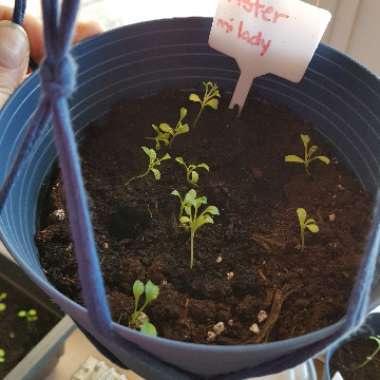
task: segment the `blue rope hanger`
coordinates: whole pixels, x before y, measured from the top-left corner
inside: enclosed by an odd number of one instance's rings
[[[57,0],[42,0],[46,56],[41,65],[40,71],[42,95],[38,106],[28,126],[20,148],[0,190],[0,210],[2,209],[20,168],[27,159],[32,147],[46,124],[52,118],[56,149],[62,174],[72,236],[79,270],[83,298],[92,326],[107,339],[122,346],[128,353],[128,364],[135,370],[150,379],[189,380],[197,377],[164,363],[118,335],[114,331],[96,248],[94,234],[85,190],[82,177],[78,152],[72,127],[67,99],[73,94],[76,83],[76,65],[70,53],[70,47],[80,0],[63,0],[60,10]],[[238,373],[214,377],[214,380],[231,380],[263,375],[286,369],[317,354],[328,345],[334,343],[356,328],[364,321],[368,307],[370,288],[373,279],[377,254],[376,250],[372,248],[364,259],[358,275],[358,279],[352,293],[346,320],[338,332],[322,341],[316,342],[295,352],[287,354],[277,360],[265,363],[255,368],[242,371]],[[26,6],[26,0],[16,0],[13,21],[22,25]],[[374,221],[376,225],[380,224],[380,213],[376,214]],[[376,238],[373,230],[370,242]]]

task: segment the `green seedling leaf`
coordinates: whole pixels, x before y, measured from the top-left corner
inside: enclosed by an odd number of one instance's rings
[[[151,169],[151,170],[156,180],[159,181],[161,178],[161,174],[159,170],[154,168]]]
[[[141,296],[144,294],[145,288],[144,284],[139,280],[136,280],[133,285],[133,293],[136,303],[138,304],[139,301]]]
[[[186,172],[186,178],[188,182],[192,185],[197,186],[199,179],[199,174],[196,169],[203,169],[209,172],[209,166],[205,163],[195,164],[191,164],[187,165],[183,158],[184,157],[176,157],[176,162],[177,162],[185,168]]]
[[[197,184],[199,180],[199,174],[194,170],[193,170],[190,175],[190,182],[193,184]]]
[[[307,215],[306,210],[302,208],[298,208],[297,211],[297,213],[300,224],[304,225],[306,220]]]
[[[3,292],[4,293],[0,293],[0,302],[5,300],[7,297],[7,293]]]
[[[157,331],[154,325],[151,323],[147,321],[145,321],[141,327],[140,330],[142,334],[149,336],[157,336]]]
[[[208,101],[207,106],[211,107],[212,109],[217,110],[219,105],[219,100],[215,98]]]
[[[180,121],[181,121],[187,116],[188,112],[187,108],[183,107],[181,107],[180,110]]]
[[[26,311],[22,310],[23,311],[19,311],[17,315],[18,317],[22,318],[26,317],[27,314]]]
[[[1,312],[5,311],[7,307],[5,303],[0,303],[0,312]]]
[[[209,167],[206,163],[202,163],[197,165],[196,164],[196,168],[202,168],[208,171],[209,173],[210,169]]]
[[[318,225],[314,224],[307,224],[306,227],[309,231],[315,234],[319,232],[319,228]]]
[[[202,103],[201,98],[196,94],[192,93],[191,95],[190,93],[189,100],[196,103]]]
[[[312,233],[315,234],[319,232],[319,228],[317,224],[316,223],[315,219],[307,217],[307,213],[305,209],[301,208],[296,209],[297,214],[299,223],[300,232],[301,248],[302,252],[304,250],[305,242],[305,231],[308,230]]]
[[[309,149],[309,145],[311,140],[309,136],[305,134],[301,134],[300,136],[304,146],[304,159],[296,155],[289,155],[285,156],[285,162],[292,163],[301,163],[304,165],[306,173],[310,175],[309,167],[312,161],[318,160],[322,162],[327,165],[331,164],[330,163],[330,159],[325,156],[321,156],[313,157],[318,150],[318,146],[312,145]]]
[[[6,359],[6,353],[4,349],[0,349],[0,363],[4,363],[6,361],[5,357]]]
[[[169,124],[165,123],[161,123],[159,127],[159,129],[163,132],[170,133],[168,134],[173,134],[174,132],[172,128],[171,128]]]
[[[177,157],[176,156],[175,161],[182,165],[186,166],[185,162],[184,161],[183,157]]]
[[[145,287],[145,291],[146,301],[149,303],[156,299],[158,297],[159,293],[159,287],[155,285],[152,281],[149,280],[146,285]]]
[[[189,125],[187,124],[184,124],[180,125],[180,126],[176,128],[176,135],[188,133],[190,130]]]

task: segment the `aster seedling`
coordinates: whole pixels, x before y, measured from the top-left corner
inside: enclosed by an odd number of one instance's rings
[[[171,157],[167,152],[163,157],[159,158],[155,150],[142,146],[141,148],[148,157],[149,158],[148,167],[146,171],[143,174],[133,177],[127,181],[126,186],[128,186],[132,181],[143,178],[149,174],[150,173],[152,173],[157,181],[161,179],[161,173],[157,167],[159,167],[163,161],[169,160]]]
[[[207,197],[203,196],[198,197],[195,189],[190,189],[183,198],[177,190],[173,190],[171,194],[179,198],[180,202],[180,210],[179,221],[181,225],[190,231],[190,254],[191,252],[190,261],[190,269],[193,269],[194,257],[194,238],[199,228],[206,224],[214,224],[214,216],[220,215],[218,208],[215,206],[207,206],[201,213],[200,210],[203,205],[207,205]]]
[[[309,146],[311,140],[308,134],[301,134],[300,137],[303,143],[304,147],[304,158],[296,155],[289,155],[285,156],[285,162],[290,163],[294,163],[303,164],[305,168],[306,173],[310,176],[310,172],[309,168],[311,163],[318,160],[327,165],[329,165],[331,161],[328,157],[323,155],[315,156],[315,155],[318,150],[318,146],[314,145]]]
[[[5,362],[6,360],[6,352],[5,350],[0,348],[0,364]]]
[[[135,301],[134,307],[134,311],[131,316],[129,323],[130,327],[139,329],[144,335],[157,336],[157,331],[154,325],[150,321],[148,315],[144,311],[147,306],[158,297],[159,293],[159,287],[149,280],[145,285],[142,281],[136,280],[133,285],[133,293]],[[145,295],[144,303],[140,306],[140,300],[143,295]]]
[[[217,111],[219,104],[219,98],[222,98],[217,84],[210,81],[207,82],[203,82],[204,90],[203,99],[198,95],[194,93],[189,95],[189,100],[195,103],[199,103],[200,107],[199,111],[194,121],[193,126],[196,127],[205,108],[209,107]]]
[[[177,162],[185,168],[187,181],[192,185],[197,186],[199,179],[199,175],[197,169],[203,169],[209,172],[209,166],[205,163],[195,164],[191,164],[187,165],[184,160],[183,157],[176,157],[175,160]]]
[[[297,214],[299,223],[300,231],[301,249],[303,252],[305,245],[305,234],[306,230],[310,231],[311,233],[315,234],[319,232],[319,228],[316,222],[313,218],[309,218],[308,219],[306,210],[302,208],[298,208],[297,210]]]
[[[33,309],[28,309],[30,310],[20,310],[17,314],[17,316],[21,319],[25,319],[27,322],[29,329],[32,325],[32,324],[38,320],[38,315],[37,310]]]
[[[147,139],[155,141],[156,145],[156,150],[160,150],[162,142],[165,146],[169,146],[171,147],[174,141],[177,136],[183,134],[188,133],[190,129],[188,124],[183,122],[186,117],[188,112],[185,107],[181,107],[179,115],[179,119],[175,127],[171,127],[168,123],[160,123],[158,126],[154,124],[152,126],[153,130],[156,132],[156,136],[147,138]]]
[[[366,357],[366,359],[358,366],[354,369],[359,369],[364,367],[368,364],[377,356],[380,351],[380,335],[375,335],[377,336],[370,336],[369,339],[375,341],[375,342],[377,346],[373,353]]]
[[[0,294],[0,313],[5,311],[7,307],[6,303],[4,302],[3,302],[7,297],[7,293],[3,292],[1,293]]]

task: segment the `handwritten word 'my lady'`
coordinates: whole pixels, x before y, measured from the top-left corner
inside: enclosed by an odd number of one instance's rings
[[[285,14],[278,11],[272,6],[267,5],[263,0],[228,0],[229,3],[233,2],[235,3],[249,13],[253,14],[255,18],[261,18],[264,22],[277,23],[281,19],[287,19],[291,16]]]

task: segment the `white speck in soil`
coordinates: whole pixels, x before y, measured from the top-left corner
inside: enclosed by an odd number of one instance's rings
[[[225,325],[224,322],[219,322],[213,326],[213,330],[217,336],[218,335],[219,335],[223,333],[225,329]]]
[[[223,257],[222,256],[218,256],[216,260],[216,263],[221,263],[223,261]]]
[[[234,277],[234,272],[228,272],[227,275],[227,280],[229,280],[229,281],[233,279]]]
[[[260,310],[257,316],[257,319],[259,323],[261,323],[265,321],[266,319],[267,321],[268,316],[267,312],[264,310]]]
[[[64,221],[65,219],[65,211],[62,209],[58,209],[53,212],[54,216],[56,217],[58,221]]]
[[[251,325],[249,329],[252,333],[256,335],[260,333],[260,329],[258,325],[258,324],[255,323]]]
[[[208,334],[207,339],[208,342],[213,342],[216,338],[217,337],[216,333],[212,331],[208,331],[207,336]]]
[[[329,220],[330,222],[334,222],[336,219],[336,215],[337,214],[333,213],[329,215]]]

